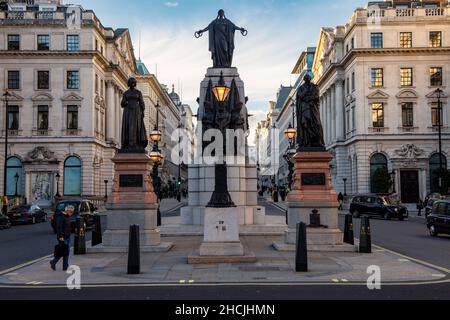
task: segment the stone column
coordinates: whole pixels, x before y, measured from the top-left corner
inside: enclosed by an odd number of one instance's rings
[[[344,95],[344,84],[343,80],[339,79],[336,82],[336,98],[335,102],[336,108],[335,107],[336,113],[336,119],[337,129],[336,131],[337,135],[336,137],[338,141],[343,141],[345,138],[345,118]]]
[[[336,103],[335,86],[333,85],[330,90],[331,90],[331,102],[330,106],[331,118],[331,142],[334,143],[336,139]]]
[[[327,144],[331,144],[332,140],[331,142],[331,91],[329,88],[327,91],[327,108],[326,112],[327,116]]]
[[[323,97],[323,123],[324,135],[325,143],[327,146],[328,142],[328,93],[329,92],[325,91]]]
[[[116,137],[115,136],[116,125],[115,122],[115,116],[116,102],[114,85],[112,81],[109,81],[106,83],[107,87],[107,99],[106,118],[107,122],[106,135],[108,141],[114,141]]]

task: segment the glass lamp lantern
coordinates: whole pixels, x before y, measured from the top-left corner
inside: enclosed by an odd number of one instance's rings
[[[224,102],[227,100],[230,93],[231,89],[226,86],[223,76],[223,72],[221,72],[220,78],[217,86],[214,86],[212,89],[214,95],[218,102]]]

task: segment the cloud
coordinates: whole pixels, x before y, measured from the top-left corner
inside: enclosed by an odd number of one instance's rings
[[[179,6],[179,2],[165,2],[165,6],[170,7],[177,7]]]

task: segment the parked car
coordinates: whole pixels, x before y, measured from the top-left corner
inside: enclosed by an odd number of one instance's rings
[[[0,229],[9,229],[11,227],[11,223],[8,217],[4,215],[1,212],[0,214]]]
[[[79,216],[84,218],[85,228],[92,228],[94,225],[94,216],[98,214],[97,209],[91,201],[85,200],[67,200],[57,203],[54,215],[50,218],[52,229],[56,234],[56,229],[55,216],[62,213],[69,206],[74,206],[75,210],[71,218],[71,224],[72,232],[75,230],[76,220]]]
[[[432,212],[430,214],[427,218],[427,226],[429,230],[431,236],[436,237],[440,234],[445,234],[450,235],[450,200],[441,200],[435,202],[433,206]]]
[[[425,217],[428,217],[432,212],[434,203],[440,200],[441,199],[435,198],[430,198],[426,204],[425,207]]]
[[[34,224],[40,222],[47,222],[47,212],[36,205],[32,204],[30,205],[20,205],[14,207],[8,211],[8,217],[12,224]]]
[[[387,220],[394,218],[396,218],[402,221],[407,218],[408,218],[409,214],[408,209],[404,206],[393,204],[391,200],[387,197],[372,195],[362,195],[354,197],[350,206],[350,212],[353,216],[357,218],[363,215],[369,215],[382,217]]]

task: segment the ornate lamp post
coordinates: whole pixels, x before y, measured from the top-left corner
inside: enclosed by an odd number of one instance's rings
[[[396,172],[394,169],[391,173],[393,184],[393,194],[396,194],[397,193],[396,188]]]
[[[441,190],[442,186],[442,175],[443,167],[442,146],[442,121],[441,117],[442,113],[441,98],[443,91],[439,88],[435,90],[435,93],[437,97],[437,105],[438,103],[437,112],[438,131],[439,155],[440,159],[439,168],[439,187]]]
[[[108,198],[108,194],[107,187],[109,182],[108,180],[104,180],[105,187],[104,191],[105,189],[104,197],[106,201]]]
[[[284,134],[285,136],[289,141],[289,148],[284,156],[289,168],[289,185],[291,186],[293,182],[294,166],[293,162],[292,161],[294,154],[295,156],[295,151],[292,150],[295,149],[295,139],[297,135],[297,131],[293,128],[291,124],[289,124],[289,127],[285,130]]]
[[[56,190],[57,188],[55,197],[60,198],[61,196],[59,192],[59,184],[61,176],[60,176],[59,172],[55,175],[57,185]]]
[[[15,183],[15,192],[14,197],[17,198],[18,196],[18,182],[20,177],[18,173],[16,173],[14,177]]]
[[[213,194],[210,201],[206,207],[225,208],[234,207],[235,205],[233,202],[228,190],[227,171],[227,167],[225,162],[223,163],[217,163],[215,166],[215,186]],[[230,93],[231,89],[226,86],[223,75],[222,71],[220,77],[218,84],[211,89],[215,97],[219,104],[226,102]]]
[[[158,202],[159,204],[160,196],[160,185],[158,173],[158,169],[163,160],[163,157],[159,148],[159,142],[161,141],[162,135],[161,131],[159,129],[159,107],[159,101],[155,107],[156,109],[156,123],[155,128],[150,134],[150,138],[153,143],[153,149],[150,154],[150,158],[153,163],[152,178],[153,182],[154,190],[157,196]],[[158,204],[157,217],[157,226],[161,226],[161,214],[160,209]]]
[[[3,191],[4,199],[6,199],[7,193],[7,169],[8,149],[8,120],[8,112],[9,104],[8,106],[10,94],[7,89],[3,95],[5,102],[5,135],[4,164],[4,176]]]

